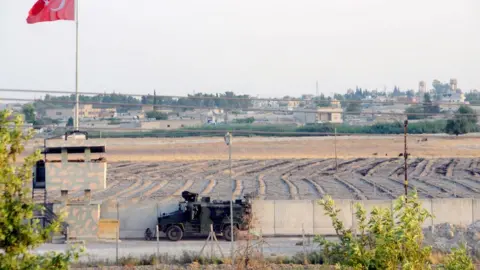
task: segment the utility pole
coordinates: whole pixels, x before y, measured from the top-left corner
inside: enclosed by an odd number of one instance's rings
[[[335,131],[334,140],[335,156],[335,164],[336,172],[338,172],[338,168],[337,153],[337,130],[335,126],[334,133]]]
[[[234,216],[233,209],[233,195],[234,197],[233,190],[232,167],[232,161],[231,157],[232,151],[232,135],[229,131],[225,136],[224,138],[226,143],[229,148],[229,175],[231,187],[230,202],[230,226],[231,232],[230,230],[231,236],[231,241],[230,245],[231,251],[232,264],[233,266],[235,262],[234,247],[234,231],[233,214]]]
[[[156,90],[154,90],[154,94],[153,107],[153,111],[155,111],[156,113],[157,109],[156,105],[157,103]]]
[[[407,141],[408,123],[408,118],[404,123],[404,181],[405,197],[407,197],[408,193],[408,180],[407,176],[408,172],[407,173],[408,166],[407,161],[408,157],[407,148]]]

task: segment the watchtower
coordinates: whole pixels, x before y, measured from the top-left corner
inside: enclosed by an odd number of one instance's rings
[[[88,133],[82,133],[84,139],[78,139],[78,134],[66,133],[62,139],[45,139],[43,152],[44,158],[36,163],[34,170],[32,196],[35,202],[45,204],[54,202],[54,199],[67,196],[70,194],[75,195],[84,194],[106,189],[107,163],[105,157],[103,156],[106,152],[106,144],[95,140],[88,140]]]

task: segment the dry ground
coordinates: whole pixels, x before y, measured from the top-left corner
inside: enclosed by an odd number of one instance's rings
[[[228,150],[222,138],[198,138],[183,138],[173,139],[157,138],[117,139],[106,139],[107,149],[107,159],[112,162],[121,161],[171,161],[194,160],[220,160],[228,158]],[[264,137],[248,138],[236,137],[233,143],[233,159],[289,159],[312,158],[331,158],[335,156],[334,137],[302,137],[270,138]],[[445,157],[480,157],[480,138],[471,137],[431,136],[410,135],[408,141],[409,152],[412,157],[432,158]],[[337,137],[337,153],[339,158],[346,158],[398,157],[399,153],[403,152],[403,136],[373,136],[347,136]],[[36,140],[36,146],[42,145],[44,141]],[[428,141],[422,141],[425,137]]]
[[[334,156],[334,137],[282,138],[235,138],[233,146],[233,186],[228,179],[228,149],[221,138],[143,139],[107,139],[107,158],[109,162],[107,190],[93,193],[94,199],[104,199],[115,198],[143,200],[151,199],[166,201],[179,198],[182,191],[187,190],[216,198],[225,198],[233,189],[236,197],[255,191],[264,199],[312,199],[330,195],[336,198],[353,199],[392,199],[403,193],[403,157],[398,157],[403,151],[403,136],[352,136],[337,138],[338,170],[336,168]],[[468,137],[461,138],[434,136],[410,136],[408,142],[410,156],[408,170],[410,188],[417,188],[421,197],[426,198],[461,197],[480,197],[480,139]]]
[[[393,199],[404,193],[403,182],[404,173],[403,158],[357,158],[355,159],[340,159],[337,166],[334,159],[288,159],[266,160],[234,160],[232,166],[233,183],[229,181],[228,170],[229,166],[227,160],[163,162],[118,162],[109,164],[108,173],[108,189],[93,193],[93,200],[104,200],[108,199],[140,201],[145,200],[153,200],[164,202],[180,199],[181,192],[187,190],[218,199],[227,199],[232,189],[236,198],[255,191],[261,199],[316,199],[329,195],[338,199]],[[421,198],[480,198],[480,159],[460,158],[440,158],[436,159],[410,158],[408,165],[409,190],[417,189]],[[82,192],[70,196],[82,198]]]

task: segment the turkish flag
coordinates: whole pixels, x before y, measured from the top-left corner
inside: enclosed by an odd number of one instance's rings
[[[27,24],[32,24],[41,22],[45,22],[61,20],[75,20],[75,0],[37,0],[29,12],[27,19]]]

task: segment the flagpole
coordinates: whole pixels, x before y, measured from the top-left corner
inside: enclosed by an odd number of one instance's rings
[[[78,71],[79,49],[79,17],[78,19],[79,9],[78,0],[74,0],[75,4],[75,14],[76,36],[76,49],[75,54],[76,52],[75,59],[75,101],[76,99],[75,106],[75,113],[74,126],[74,130],[79,130],[79,96],[78,92],[79,80]]]

